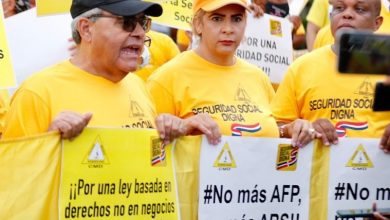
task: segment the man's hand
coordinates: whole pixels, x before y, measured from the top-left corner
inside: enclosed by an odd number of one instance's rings
[[[328,119],[318,119],[312,123],[314,129],[322,135],[322,141],[324,145],[329,146],[332,144],[338,144],[338,138],[335,127],[332,124]]]
[[[78,136],[87,125],[92,117],[92,113],[81,114],[73,112],[68,111],[64,111],[64,112],[59,113],[52,123],[51,124],[48,129],[48,131],[58,131],[61,133],[61,137],[64,139],[70,139],[70,140]]]
[[[384,133],[380,141],[380,148],[386,153],[390,153],[390,123],[386,128]]]
[[[220,142],[221,134],[218,126],[216,122],[207,114],[198,114],[186,119],[182,119],[178,117],[174,116],[170,114],[160,114],[156,119],[156,126],[161,138],[165,144],[172,142],[176,138],[181,136],[190,135],[196,135],[205,134],[210,144],[216,145]]]

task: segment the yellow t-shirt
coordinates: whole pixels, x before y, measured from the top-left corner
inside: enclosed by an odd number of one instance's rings
[[[168,36],[162,33],[154,31],[149,31],[146,35],[151,38],[151,44],[149,48],[149,53],[150,57],[149,63],[145,66],[136,71],[135,74],[142,78],[146,82],[149,76],[159,67],[176,56],[180,52],[177,46],[173,40]]]
[[[177,36],[176,34],[177,40],[176,39],[178,45],[179,44],[180,44],[184,46],[188,47],[190,43],[190,39],[187,35],[185,30],[183,30],[179,29],[177,32]]]
[[[336,128],[339,137],[357,137],[378,138],[382,136],[385,128],[390,122],[390,112],[373,112],[372,109],[374,90],[376,82],[383,79],[383,76],[358,74],[341,74],[336,71],[337,59],[330,46],[326,46],[318,49],[297,59],[289,68],[284,79],[280,85],[272,104],[273,114],[278,121],[290,122],[298,118],[314,121],[320,118],[326,118],[330,120]]]
[[[278,137],[278,133],[276,125],[270,111],[270,102],[274,94],[272,87],[268,78],[260,69],[239,59],[234,66],[221,66],[213,64],[205,60],[192,51],[186,52],[162,67],[155,72],[148,82],[148,86],[156,104],[156,109],[158,113],[170,113],[182,118],[187,118],[195,114],[202,113],[208,113],[219,124],[222,134],[227,135]]]
[[[51,123],[58,114],[63,111],[72,111],[80,113],[92,112],[93,116],[88,126],[104,126],[130,128],[150,128],[154,127],[154,119],[156,115],[154,106],[142,80],[135,76],[130,74],[119,82],[115,83],[104,78],[89,73],[75,66],[68,61],[64,61],[35,74],[23,83],[12,98],[11,103],[6,119],[6,124],[3,135],[4,138],[24,136],[45,132]]]
[[[5,116],[7,112],[9,103],[8,104],[9,95],[7,90],[0,90],[0,138],[5,125]]]
[[[208,113],[217,122],[223,135],[257,136],[268,137],[279,137],[276,123],[270,112],[270,102],[274,95],[273,89],[267,76],[258,68],[240,59],[232,66],[220,66],[209,62],[202,58],[193,51],[186,51],[157,70],[149,79],[147,85],[155,101],[157,113],[170,113],[182,118],[187,118],[198,113]],[[197,220],[198,186],[199,149],[185,141],[175,146],[180,150],[175,151],[175,164],[179,195],[181,215],[182,219],[191,220]],[[199,145],[198,139],[189,139],[195,144]]]
[[[315,49],[328,45],[332,44],[334,43],[334,39],[331,30],[330,25],[326,25],[325,27],[321,28],[319,32],[317,33],[315,41],[313,47]]]
[[[309,12],[306,18],[307,20],[308,21],[316,25],[321,28],[325,26],[330,23],[329,16],[329,5],[328,0],[314,0]]]
[[[313,48],[315,49],[324,46],[335,43],[334,42],[334,38],[331,32],[331,30],[330,25],[326,25],[328,26],[323,27],[318,33],[315,40]],[[390,34],[390,12],[385,8],[383,4],[382,3],[381,15],[383,18],[383,22],[379,29],[374,33],[385,34]]]

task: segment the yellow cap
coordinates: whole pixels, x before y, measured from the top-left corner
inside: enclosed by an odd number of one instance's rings
[[[194,0],[193,11],[194,15],[199,9],[202,9],[207,12],[213,11],[230,4],[236,4],[240,5],[245,8],[249,10],[246,0]]]

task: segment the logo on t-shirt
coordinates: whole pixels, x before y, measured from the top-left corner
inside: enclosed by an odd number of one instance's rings
[[[338,137],[346,137],[347,135],[347,129],[354,130],[364,130],[368,129],[368,123],[366,122],[352,122],[344,121],[340,121],[336,123],[335,126]]]
[[[242,132],[246,132],[253,133],[257,132],[261,130],[261,127],[259,123],[254,124],[250,125],[247,125],[234,123],[234,124],[231,125],[232,136],[242,136]]]
[[[130,113],[131,117],[144,117],[144,113],[142,108],[141,107],[138,103],[138,102],[135,101],[130,98]]]
[[[251,102],[251,98],[250,97],[244,88],[241,87],[241,85],[239,85],[236,91],[235,99],[236,101],[247,102]]]
[[[357,90],[356,89],[355,94],[361,95],[365,97],[366,98],[372,98],[374,94],[374,85],[369,80],[369,78],[366,78],[359,86]]]

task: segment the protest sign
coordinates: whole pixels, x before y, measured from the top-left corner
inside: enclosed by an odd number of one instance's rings
[[[368,139],[342,138],[337,146],[330,147],[328,201],[328,217],[325,219],[341,219],[336,216],[336,211],[346,209],[367,209],[371,208],[374,201],[377,201],[379,207],[390,207],[390,185],[389,181],[390,177],[389,166],[390,157],[384,153],[379,147],[379,139]]]
[[[159,17],[153,17],[153,22],[163,25],[175,28],[186,30],[191,30],[190,25],[192,21],[192,12],[193,0],[167,0],[161,1],[163,0],[149,0],[147,1],[159,3],[163,8],[163,14]]]
[[[11,58],[7,41],[7,37],[5,29],[4,22],[3,9],[1,4],[0,6],[0,89],[2,88],[6,88],[15,86],[16,82],[14,74],[14,70],[12,65]]]
[[[17,84],[19,85],[30,75],[42,69],[69,58],[71,53],[67,49],[71,44],[67,41],[71,36],[71,31],[70,27],[71,21],[71,16],[67,14],[38,17],[36,15],[36,8],[34,8],[17,14],[6,19],[6,28],[9,39],[9,48],[12,53],[12,59],[16,77]]]
[[[142,219],[179,219],[179,213],[171,154],[171,147],[163,146],[155,130],[100,129],[85,129],[81,136],[72,141],[65,141],[62,150],[62,172],[60,190],[60,219],[70,219],[98,218],[121,219],[129,218]]]
[[[255,18],[252,16],[247,16],[247,25],[244,38],[236,52],[237,56],[261,68],[270,78],[271,82],[276,83],[280,83],[288,67],[292,62],[293,54],[292,41],[292,37],[291,33],[292,29],[291,23],[286,19],[265,14],[260,18]]]
[[[217,146],[210,146],[204,138],[202,143],[200,167],[199,202],[199,219],[203,220],[214,219],[246,219],[258,220],[281,219],[309,219],[309,200],[311,165],[313,150],[313,143],[303,148],[295,148],[290,145],[291,141],[287,139],[223,137],[221,143]]]
[[[37,14],[39,16],[49,15],[63,13],[69,13],[70,8],[72,1],[73,0],[59,0],[61,1],[55,0],[36,0]]]

